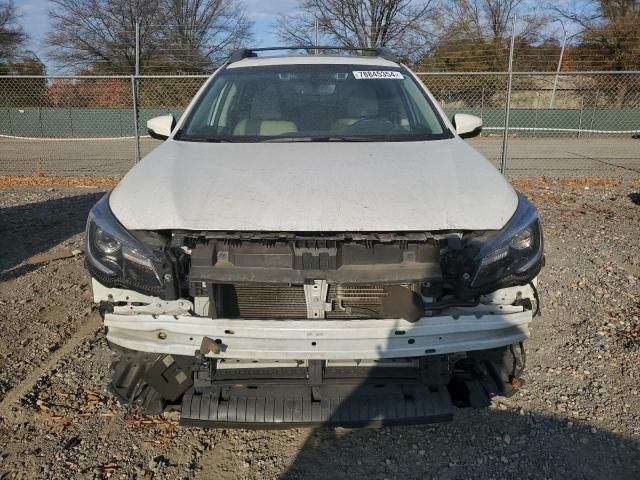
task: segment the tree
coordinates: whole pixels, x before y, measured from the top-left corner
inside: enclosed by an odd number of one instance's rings
[[[527,0],[452,0],[444,5],[442,10],[441,27],[442,34],[434,48],[419,61],[422,69],[437,71],[471,71],[504,72],[508,68],[510,40],[514,15],[519,18],[514,41],[514,68],[525,70],[541,63],[536,52],[538,48],[535,44],[539,39],[539,32],[546,21]],[[445,84],[434,85],[431,90],[440,98],[446,98],[452,102],[460,102],[469,107],[490,106],[501,105],[504,99],[503,93],[506,87],[506,77],[502,75],[487,75],[483,76],[451,76]],[[528,79],[517,81],[521,87]]]
[[[238,4],[223,0],[167,0],[166,4],[168,13],[169,25],[167,30],[162,32],[164,44],[173,47],[164,51],[170,60],[171,64],[184,71],[193,70],[193,65],[198,66],[198,70],[202,70],[211,64],[221,63],[228,55],[231,50],[238,48],[248,41],[251,37],[251,24]]]
[[[565,64],[576,70],[609,70],[620,71],[640,69],[640,0],[590,0],[582,4],[580,9],[565,9],[552,7],[553,11],[560,15],[579,29],[577,36],[578,44],[569,50]],[[640,94],[635,77],[623,75],[598,75],[590,78],[589,88],[599,91],[602,95],[597,95],[592,99],[599,104],[620,105],[632,105],[640,102]]]
[[[19,107],[36,106],[41,106],[45,103],[46,85],[46,78],[28,78],[16,79],[12,76],[19,75],[45,75],[45,68],[41,61],[31,52],[26,52],[23,54],[15,55],[8,61],[0,64],[0,106],[15,106]]]
[[[131,102],[130,82],[125,79],[75,79],[62,78],[54,81],[48,88],[46,93],[48,106],[59,108],[80,107],[103,108],[125,108],[130,106]]]
[[[19,13],[12,0],[0,0],[0,63],[4,63],[13,58],[15,53],[23,44],[27,37],[18,22],[19,18]]]
[[[284,43],[303,46],[311,46],[314,42],[314,25],[317,18],[320,35],[325,43],[350,48],[371,48],[381,46],[392,48],[402,56],[411,58],[423,52],[430,44],[433,39],[431,24],[436,9],[435,0],[301,0],[298,13],[287,16],[280,16],[275,26],[276,33]]]
[[[24,44],[28,37],[23,31],[19,23],[20,14],[12,0],[0,0],[0,106],[17,106],[22,107],[41,104],[46,90],[46,80],[39,78],[24,79],[19,82],[9,76],[16,75],[44,75],[44,66],[34,53],[24,49]]]
[[[516,52],[524,53],[534,43],[539,40],[540,32],[546,21],[527,0],[452,0],[443,9],[443,28],[444,34],[440,40],[437,51],[431,56],[451,66],[456,70],[472,69],[489,70],[505,70],[507,66],[509,41],[514,16],[518,15],[520,19],[516,33]]]
[[[554,11],[580,28],[579,44],[569,52],[568,61],[577,68],[601,68],[613,70],[631,70],[640,68],[640,0],[590,0],[578,10],[571,10],[553,7]]]
[[[53,7],[50,12],[54,29],[45,38],[50,48],[49,57],[61,66],[74,70],[90,68],[93,72],[131,73],[135,72],[136,21],[139,25],[141,73],[149,73],[166,71],[193,72],[204,71],[229,54],[229,50],[250,37],[250,24],[243,9],[231,0],[51,0]]]

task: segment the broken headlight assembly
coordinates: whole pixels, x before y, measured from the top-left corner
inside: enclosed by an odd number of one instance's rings
[[[464,239],[463,257],[462,290],[467,297],[490,292],[500,288],[529,283],[538,273],[544,262],[543,247],[543,236],[536,208],[524,195],[518,193],[518,205],[515,213],[501,230],[473,233]]]
[[[121,225],[112,213],[108,204],[108,195],[105,195],[91,210],[88,217],[86,231],[86,260],[89,271],[94,278],[104,285],[110,287],[127,287],[147,294],[158,295],[163,290],[165,278],[172,279],[171,273],[167,278],[167,270],[171,271],[162,249],[144,243]]]

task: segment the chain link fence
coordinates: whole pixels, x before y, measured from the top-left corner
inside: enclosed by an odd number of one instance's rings
[[[499,167],[503,157],[503,135],[507,134],[505,168],[507,176],[516,177],[614,177],[640,174],[640,72],[610,72],[514,73],[509,110],[509,125],[505,125],[508,73],[437,73],[421,74],[421,78],[450,117],[457,112],[477,115],[483,119],[483,131],[480,137],[468,141]]]
[[[468,141],[499,168],[504,160],[505,173],[511,177],[616,177],[640,174],[640,72],[609,72],[513,73],[508,126],[506,122],[508,72],[461,73],[420,73],[420,77],[438,100],[449,117],[456,113],[470,113],[483,118],[483,134]],[[92,76],[62,77],[18,76],[0,77],[0,175],[119,177],[160,143],[146,136],[146,121],[154,116],[171,113],[178,118],[208,76]]]

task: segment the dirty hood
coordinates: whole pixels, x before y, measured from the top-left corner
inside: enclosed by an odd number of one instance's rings
[[[515,212],[518,196],[492,165],[461,139],[454,139],[423,142],[239,143],[197,143],[168,140],[157,148],[131,170],[110,195],[110,206],[115,216],[128,229],[245,230],[254,231],[417,231],[454,229],[500,229]]]

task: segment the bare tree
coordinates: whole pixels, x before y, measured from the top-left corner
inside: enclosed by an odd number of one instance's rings
[[[219,63],[228,55],[229,51],[239,47],[251,39],[251,25],[240,4],[224,0],[166,0],[169,23],[168,28],[162,32],[164,45],[170,46],[165,53],[170,59],[172,64],[183,70],[193,70],[193,65],[200,66],[200,70],[212,63]]]
[[[427,48],[433,38],[431,24],[436,4],[435,0],[301,0],[298,13],[287,16],[280,16],[274,27],[277,34],[284,43],[309,46],[313,44],[314,24],[317,18],[322,42],[350,48],[367,48],[384,46],[392,48],[402,55],[408,57],[414,56]]]
[[[522,18],[519,23],[518,36],[522,39],[533,41],[538,37],[540,30],[546,22],[545,17],[539,13],[529,0],[454,0],[445,5],[444,12],[446,37],[453,38],[463,38],[468,40],[498,42],[510,36],[512,26],[511,21],[516,14]]]
[[[508,58],[509,39],[513,27],[512,22],[516,15],[519,20],[516,30],[515,47],[515,63],[524,68],[529,68],[532,60],[539,64],[536,47],[540,42],[541,33],[547,21],[545,16],[540,13],[532,0],[452,0],[442,7],[441,30],[442,34],[434,48],[420,62],[435,69],[460,70],[477,70],[500,71],[507,68]]]
[[[135,27],[136,19],[140,23],[141,51],[141,64],[146,66],[158,47],[158,26],[162,18],[154,0],[51,0],[52,7],[50,13],[53,27],[45,39],[46,44],[50,47],[48,57],[61,66],[72,70],[85,69],[121,73],[133,73],[135,65]]]
[[[640,17],[640,1],[636,0],[584,0],[584,1],[572,3],[568,5],[553,3],[549,3],[548,7],[553,13],[586,29],[622,21],[627,22],[637,22]]]
[[[27,38],[18,22],[19,14],[12,0],[0,0],[0,63],[4,63],[13,57],[18,47],[22,45]]]
[[[575,68],[603,68],[617,70],[635,69],[640,68],[640,0],[589,0],[581,3],[579,9],[572,5],[566,8],[551,5],[550,9],[557,15],[567,20],[579,29],[577,36],[578,45],[569,52],[568,62],[573,64]]]
[[[142,72],[158,72],[164,70],[201,71],[228,54],[230,49],[249,36],[251,26],[243,10],[232,0],[51,0],[53,7],[50,12],[53,28],[45,39],[50,48],[49,57],[61,66],[72,70],[85,69],[123,73],[133,73],[135,65],[135,24],[139,23],[140,45],[140,63]]]

